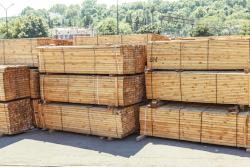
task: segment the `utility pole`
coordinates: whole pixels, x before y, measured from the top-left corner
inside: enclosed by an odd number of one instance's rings
[[[119,18],[118,13],[119,15],[118,10],[118,0],[117,1],[117,35],[119,35]]]
[[[12,5],[7,8],[5,8],[1,3],[0,5],[5,9],[6,15],[6,22],[7,36],[7,40],[8,38],[8,26],[7,15],[7,11],[10,7],[14,5],[14,2]]]

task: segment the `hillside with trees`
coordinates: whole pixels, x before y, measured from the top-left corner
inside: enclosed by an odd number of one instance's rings
[[[131,3],[125,3],[119,6],[119,34],[124,34],[154,32],[166,35],[173,34],[184,37],[188,36],[217,35],[250,35],[250,0],[182,0],[171,2],[163,0],[148,0],[147,2],[139,1]],[[58,27],[67,27],[71,26],[86,27],[97,27],[98,35],[113,34],[117,33],[117,24],[116,20],[117,16],[117,8],[115,4],[109,7],[105,4],[98,4],[96,0],[86,0],[80,5],[73,5],[67,6],[63,4],[57,4],[53,6],[48,10],[44,9],[35,10],[31,7],[27,7],[21,12],[21,16],[27,17],[33,15],[42,18],[49,28]],[[189,19],[191,23],[182,22]],[[0,28],[1,34],[3,25]]]

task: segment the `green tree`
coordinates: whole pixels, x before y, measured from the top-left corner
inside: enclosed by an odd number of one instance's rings
[[[72,19],[70,16],[68,23],[68,26],[71,27],[73,26]]]
[[[99,23],[97,27],[98,33],[98,35],[113,35],[117,34],[117,23],[115,18],[108,18]]]
[[[92,23],[93,25],[93,19],[91,15],[89,14],[91,13],[87,13],[84,18],[83,20],[84,26],[85,27],[87,27],[91,25]]]
[[[136,33],[139,34],[147,34],[152,33],[157,34],[161,34],[162,30],[161,27],[158,27],[154,25],[148,24],[150,25],[145,25],[140,28]]]
[[[27,12],[30,11],[34,12],[35,10],[35,9],[28,6],[22,10],[21,15],[22,16],[26,15]]]
[[[44,37],[48,37],[48,26],[44,21],[43,19],[34,15],[29,15],[31,16],[27,16],[23,18],[22,19],[22,20],[19,25],[20,25],[20,33],[18,34],[18,38],[27,38]]]
[[[53,5],[49,10],[50,12],[57,13],[63,15],[64,15],[67,9],[67,6],[63,4],[55,4],[57,5]]]
[[[246,21],[246,23],[245,21],[241,27],[240,35],[250,35],[250,21]]]
[[[194,30],[190,32],[190,36],[192,37],[196,37],[211,36],[212,35],[208,26],[206,25],[200,25],[202,26],[197,26]]]

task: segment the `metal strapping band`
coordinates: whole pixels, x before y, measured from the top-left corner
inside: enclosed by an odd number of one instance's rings
[[[247,114],[248,116],[249,110],[246,114],[246,118],[247,116],[246,120],[247,121],[248,121],[248,117]],[[245,147],[246,149],[247,147],[247,142],[246,140]],[[248,133],[248,127],[244,127],[247,129],[247,135]],[[245,133],[245,135],[246,135],[246,134]],[[236,135],[236,137],[237,137],[237,136]]]
[[[0,89],[1,101],[3,101],[2,93],[2,89],[0,84]]]
[[[179,72],[179,76],[180,84],[180,90],[181,102],[182,100],[182,83],[181,72]]]
[[[62,106],[60,106],[61,116],[61,120],[62,132],[63,130],[63,124],[62,111]]]
[[[98,34],[97,37],[97,44],[99,44],[98,38]]]
[[[94,104],[96,104],[95,93],[95,76],[93,76],[93,92],[94,100]]]
[[[203,125],[202,127],[203,117],[203,112],[211,107],[209,106],[208,108],[204,109],[201,113],[201,121],[200,134],[200,143],[202,139],[202,129]]]
[[[94,75],[95,73],[96,66],[95,59],[95,45],[94,47]]]
[[[68,103],[69,101],[69,76],[67,74],[67,93]]]
[[[90,134],[92,134],[91,126],[89,114],[89,107],[87,107],[88,116],[89,126],[90,130]]]
[[[45,59],[43,54],[43,56],[44,68],[45,74],[46,72]],[[43,48],[42,47],[42,52],[44,52]]]
[[[237,140],[238,142],[237,138],[239,137],[237,137],[238,133],[237,134],[238,128],[237,129],[238,125],[237,127],[238,121],[238,112],[236,115],[236,148],[237,146]]]
[[[32,41],[31,37],[30,39],[30,43],[31,49],[31,54],[33,65],[34,68],[34,63],[33,54]]]
[[[62,51],[63,59],[64,69],[64,73],[66,73],[65,62],[65,58],[63,48],[62,46]]]
[[[37,128],[38,126],[36,115],[35,108],[34,99],[33,101],[33,105],[34,115],[36,123]]]
[[[115,56],[116,56],[116,61],[117,61],[116,70],[118,72],[118,74],[120,74],[120,70],[119,70],[119,61],[118,61],[118,57],[117,57],[117,50],[116,49],[117,48],[117,45],[114,46]],[[118,70],[118,71],[117,70]]]
[[[153,91],[153,71],[151,71],[151,87],[152,99],[154,99],[153,96],[154,96]],[[151,69],[153,69],[153,59],[152,55],[153,45],[154,42],[152,42],[151,47]]]
[[[115,111],[113,109],[113,111],[115,115],[115,121],[116,133],[116,138],[118,138],[117,128],[116,115]]]
[[[144,135],[146,135],[146,121],[147,111],[148,107],[146,105],[145,112],[145,120],[144,131]]]
[[[210,45],[209,47],[210,43],[209,44],[210,40],[208,40],[207,54],[207,70],[209,70],[209,53]]]
[[[182,42],[180,40],[180,69],[182,69],[182,51],[181,53],[182,49]]]
[[[152,130],[151,128],[152,132],[152,137],[153,135],[153,116],[152,111],[153,113],[153,108],[151,106],[151,124]]]
[[[42,115],[43,119],[43,128],[46,129],[46,125],[44,117],[43,107],[43,103],[41,106]]]
[[[10,127],[8,123],[7,114],[6,110],[5,109],[5,105],[4,103],[4,108],[6,119],[7,126],[8,132],[9,135],[10,133]]]
[[[40,51],[40,47],[39,50],[39,59],[40,69],[39,67],[40,71],[42,66],[41,65],[41,60]]]
[[[42,85],[42,93],[43,101],[45,99],[44,96],[44,76],[43,74]]]
[[[217,103],[217,73],[216,75],[216,105]]]
[[[97,99],[99,105],[99,90],[98,79],[98,75],[97,78]]]
[[[3,54],[4,64],[5,66],[5,44],[3,39]]]

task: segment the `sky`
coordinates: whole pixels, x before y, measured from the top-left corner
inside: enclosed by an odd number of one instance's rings
[[[0,0],[0,4],[7,8],[10,6],[11,6],[8,10],[8,16],[14,16],[20,14],[21,12],[25,7],[29,6],[35,9],[44,9],[42,8],[48,9],[54,5],[55,4],[59,3],[67,5],[67,6],[71,4],[83,4],[81,3],[85,0]],[[115,0],[98,0],[98,3],[104,3],[108,5],[109,6],[117,3],[117,1]],[[119,4],[121,4],[127,2],[143,1],[145,0],[119,0]],[[5,10],[0,5],[0,18],[5,17]],[[11,5],[14,3],[14,4],[12,7]],[[172,1],[174,0],[169,0]]]

